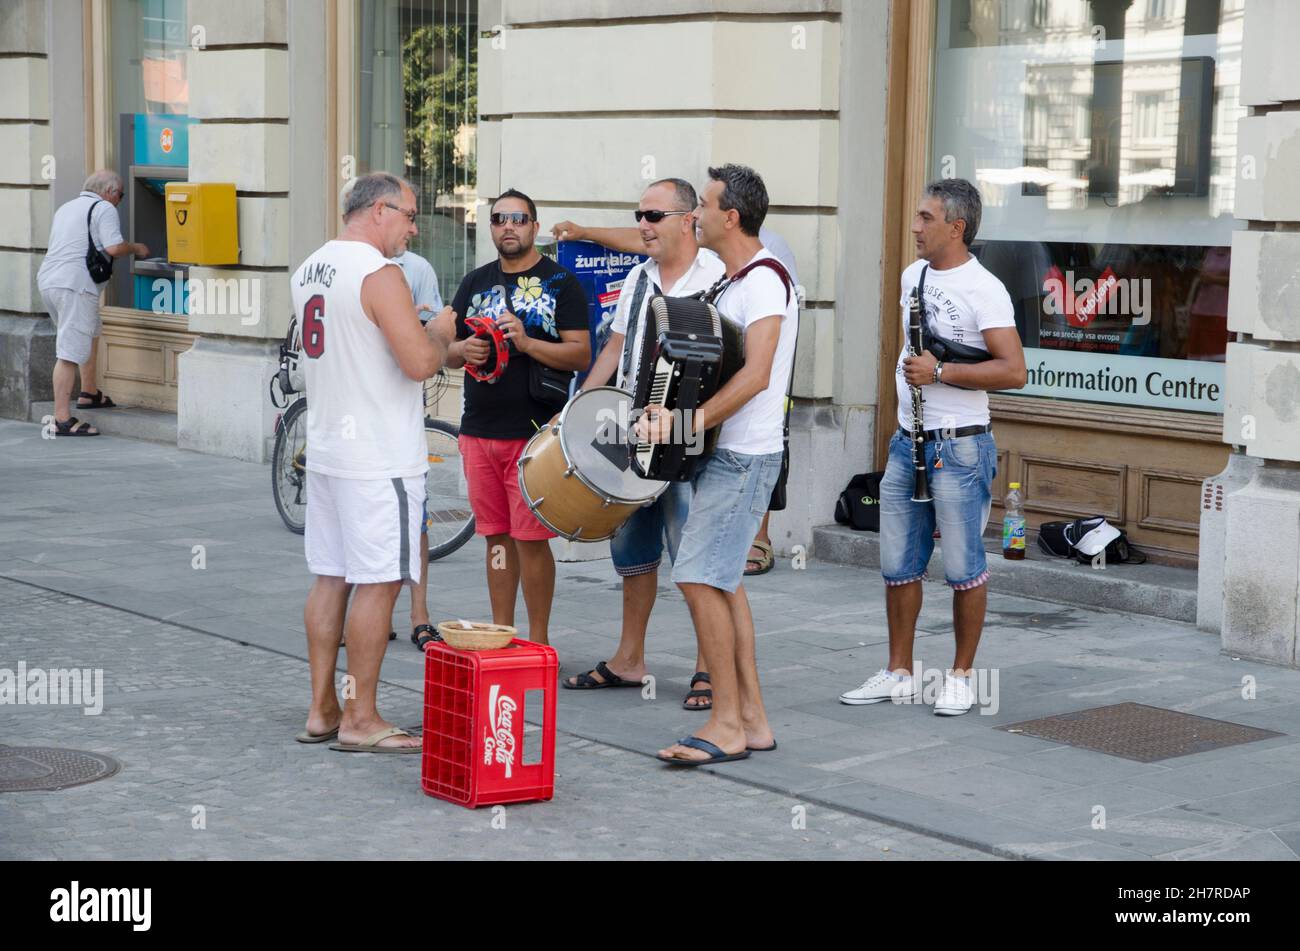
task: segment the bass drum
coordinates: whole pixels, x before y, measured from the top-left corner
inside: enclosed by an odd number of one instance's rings
[[[542,524],[566,539],[583,542],[609,540],[638,508],[653,503],[667,487],[668,482],[646,480],[637,475],[631,465],[627,429],[630,425],[632,396],[614,387],[600,387],[580,393],[568,402],[556,421],[544,427],[530,439],[518,463],[519,484],[524,501]]]

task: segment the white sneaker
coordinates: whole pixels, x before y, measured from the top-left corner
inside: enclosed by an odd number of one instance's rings
[[[907,702],[913,700],[917,694],[913,678],[909,675],[896,675],[885,669],[881,669],[859,687],[840,695],[839,702],[850,705],[864,705],[890,700],[897,702]]]
[[[973,705],[975,700],[975,695],[967,680],[945,672],[943,685],[934,706],[934,713],[938,716],[955,716],[967,713]]]

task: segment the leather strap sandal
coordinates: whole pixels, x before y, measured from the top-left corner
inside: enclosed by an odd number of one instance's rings
[[[711,689],[691,689],[683,700],[683,708],[689,710],[711,710],[713,693]],[[690,687],[694,688],[697,682],[711,683],[708,672],[700,671],[695,674],[690,682]],[[702,700],[707,699],[708,703],[690,703],[697,698]]]

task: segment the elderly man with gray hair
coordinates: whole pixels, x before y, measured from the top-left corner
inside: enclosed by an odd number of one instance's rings
[[[100,333],[99,294],[107,275],[97,284],[87,265],[91,243],[108,260],[130,254],[145,258],[150,252],[145,245],[123,240],[117,208],[124,194],[121,178],[112,170],[98,170],[87,178],[79,195],[61,206],[53,216],[47,252],[38,273],[38,287],[47,311],[56,325],[56,360],[53,376],[56,436],[98,436],[98,430],[72,416],[70,404],[77,371],[80,366],[82,390],[77,405],[78,409],[111,408],[116,404],[98,389],[96,381],[96,345]]]
[[[393,260],[418,233],[416,193],[410,183],[383,172],[359,177],[343,207],[344,227],[340,235],[311,254],[290,278],[293,308],[301,323],[308,407],[307,506],[304,542],[308,566],[315,579],[304,610],[313,696],[300,743],[336,741],[330,748],[346,752],[419,754],[421,742],[379,715],[376,704],[377,683],[398,590],[419,577],[428,552],[415,543],[421,533],[429,454],[425,437],[423,383],[442,367],[455,332],[450,308],[422,328],[408,283]],[[338,650],[345,628],[351,686],[340,705],[335,685]]]

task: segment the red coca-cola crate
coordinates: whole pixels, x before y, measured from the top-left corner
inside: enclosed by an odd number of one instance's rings
[[[437,641],[427,646],[421,781],[426,794],[471,807],[553,798],[558,660],[555,649],[516,638],[504,649],[462,652]],[[525,714],[535,718],[541,710],[541,761],[524,764]],[[542,691],[541,704],[524,709],[526,692]]]

